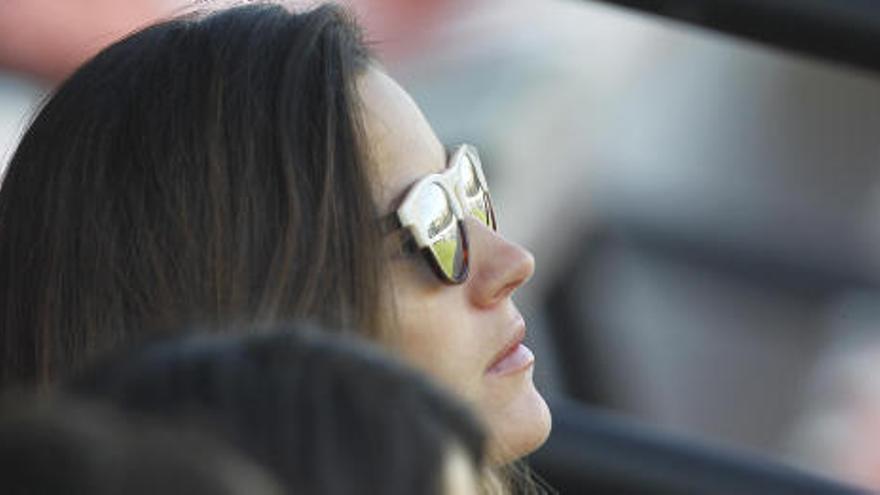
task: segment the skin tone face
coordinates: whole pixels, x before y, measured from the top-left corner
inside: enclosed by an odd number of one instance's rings
[[[513,292],[530,278],[534,270],[534,259],[530,253],[470,216],[464,221],[470,244],[470,275],[462,285],[446,285],[435,276],[421,255],[391,258],[389,293],[396,309],[396,333],[388,337],[388,344],[411,362],[472,403],[481,414],[489,427],[492,439],[490,453],[495,463],[502,464],[523,456],[534,450],[546,440],[551,422],[548,407],[532,383],[533,361],[530,350],[519,344],[526,330],[522,317],[511,299]],[[428,174],[442,172],[446,167],[446,152],[419,109],[406,92],[389,77],[376,68],[370,68],[358,81],[364,107],[365,128],[373,166],[374,194],[383,213],[389,213],[412,184]]]

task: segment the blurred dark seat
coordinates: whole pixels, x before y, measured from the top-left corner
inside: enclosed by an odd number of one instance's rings
[[[860,494],[865,492],[792,467],[755,456],[686,441],[636,423],[571,402],[561,402],[553,405],[554,425],[552,434],[546,445],[532,456],[529,462],[534,470],[562,494],[604,493],[615,494],[770,494],[774,495],[817,494]]]

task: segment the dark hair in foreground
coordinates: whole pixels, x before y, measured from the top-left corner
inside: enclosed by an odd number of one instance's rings
[[[89,357],[150,332],[174,331],[188,325],[235,321],[275,321],[305,316],[335,327],[377,335],[382,259],[368,172],[356,79],[371,63],[356,25],[337,7],[324,6],[304,13],[292,13],[277,5],[252,4],[207,15],[179,18],[143,30],[105,49],[61,85],[30,126],[9,166],[0,193],[0,385],[47,383],[87,362]]]
[[[156,494],[179,495],[278,495],[285,493],[280,484],[267,473],[223,443],[197,432],[134,419],[108,408],[69,399],[48,401],[27,397],[8,397],[0,407],[0,487],[5,494],[78,495],[149,495]]]
[[[482,472],[485,439],[482,428],[465,408],[416,373],[390,359],[386,354],[356,339],[335,337],[324,332],[313,332],[298,325],[279,328],[283,333],[252,335],[199,336],[149,347],[129,355],[123,355],[89,369],[66,389],[89,399],[106,400],[125,410],[195,424],[203,424],[264,465],[283,482],[290,493],[338,494],[365,493],[399,494],[442,493],[444,468],[454,448],[462,450],[474,465],[477,473]]]

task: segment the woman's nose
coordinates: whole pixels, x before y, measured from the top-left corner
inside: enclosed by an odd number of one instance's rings
[[[468,218],[466,226],[469,237],[469,256],[470,260],[468,286],[471,298],[475,304],[481,307],[490,307],[508,298],[513,292],[532,277],[535,267],[534,256],[526,249],[508,240],[475,219]]]

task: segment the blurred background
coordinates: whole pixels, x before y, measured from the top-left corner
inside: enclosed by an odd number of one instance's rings
[[[344,0],[358,14],[382,63],[413,95],[445,143],[470,142],[480,148],[504,234],[535,252],[537,275],[518,295],[537,357],[536,379],[549,400],[573,399],[688,438],[758,453],[880,491],[880,216],[880,76],[876,72],[788,51],[685,23],[600,2],[567,0]],[[180,0],[8,0],[0,4],[0,163],[5,161],[41,97],[97,49],[125,33],[190,3]]]

